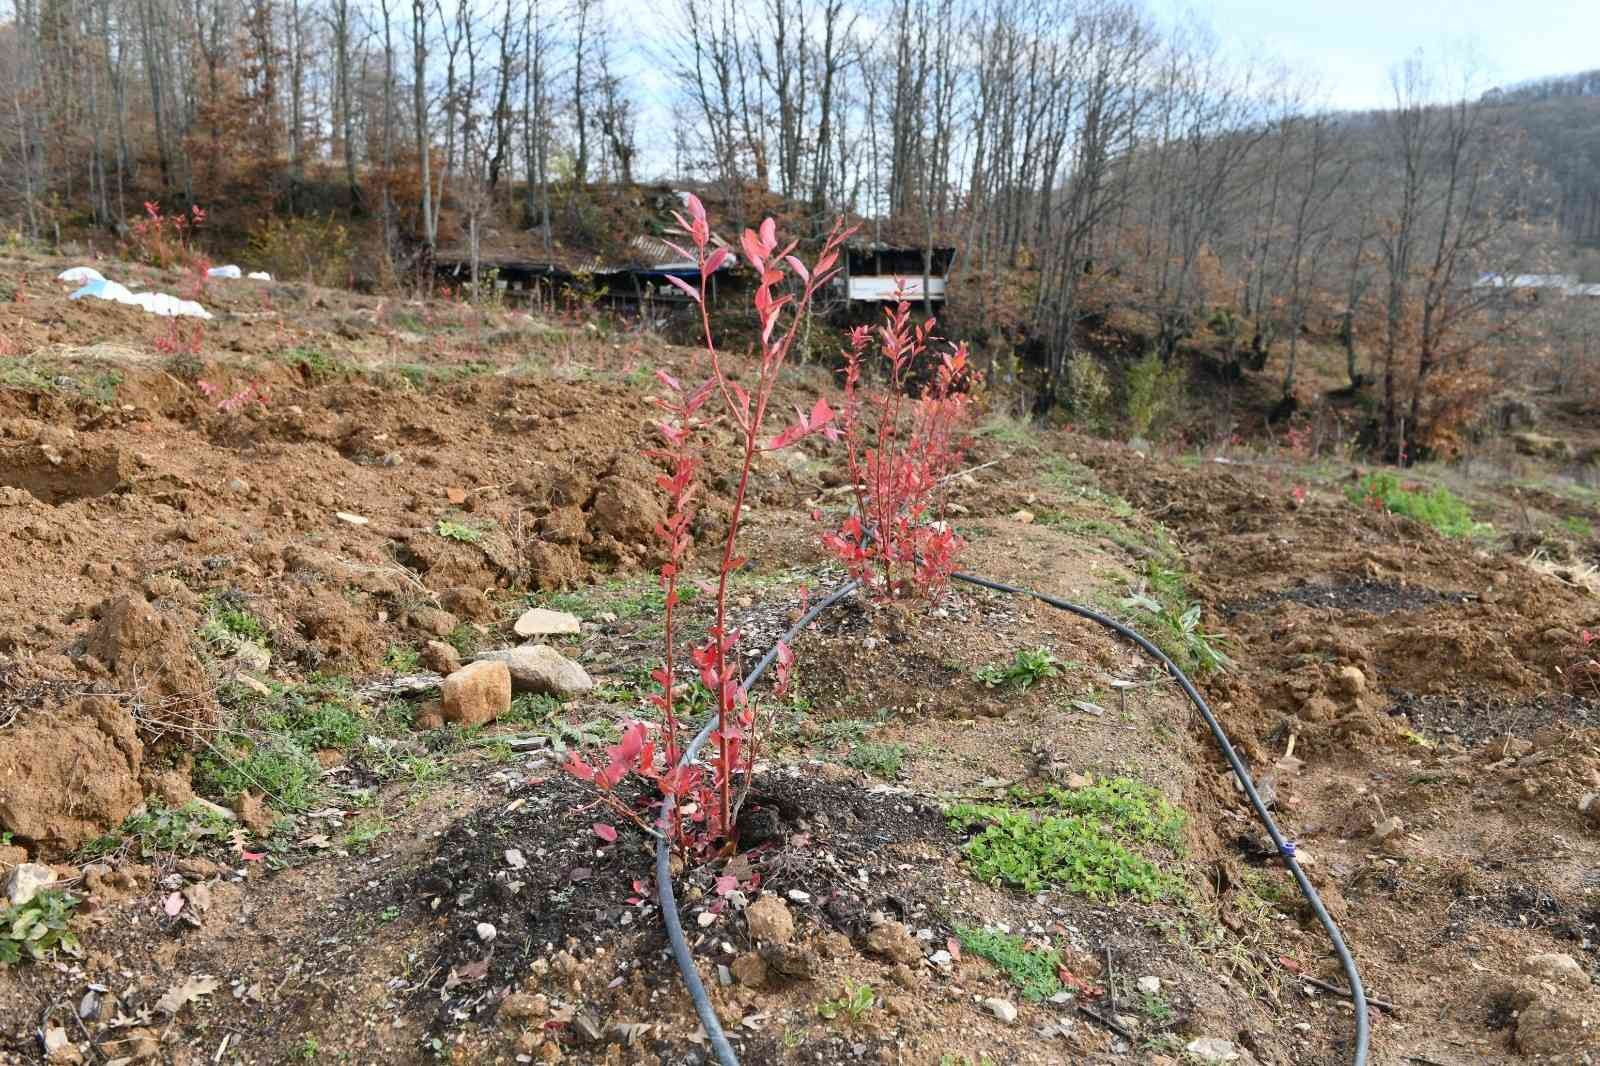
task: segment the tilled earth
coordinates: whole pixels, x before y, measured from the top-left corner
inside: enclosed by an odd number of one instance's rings
[[[14,345],[0,399],[0,870],[27,859],[51,863],[76,896],[81,954],[0,969],[0,1063],[76,1062],[708,1062],[709,1052],[665,947],[647,841],[626,826],[612,843],[592,828],[609,814],[560,767],[566,747],[598,744],[642,710],[638,682],[658,655],[658,610],[647,368],[692,372],[691,355],[642,336],[443,305],[399,304],[294,286],[215,285],[199,354],[167,351],[166,324],[127,307],[71,304],[52,278],[64,260],[9,260],[25,298],[0,312]],[[676,878],[680,915],[719,1013],[746,1063],[1178,1062],[1348,1062],[1350,1006],[1300,977],[1343,978],[1183,697],[1132,650],[1089,622],[957,584],[934,606],[839,605],[798,641],[797,701],[776,706],[739,853]],[[1208,631],[1237,664],[1202,685],[1266,786],[1361,965],[1373,995],[1374,1062],[1586,1061],[1599,1052],[1600,830],[1579,804],[1600,787],[1599,696],[1580,633],[1600,629],[1600,604],[1573,583],[1318,490],[1300,499],[1266,471],[1180,466],[1076,435],[980,438],[949,499],[974,572],[1116,611],[1154,561],[1184,573]],[[1010,889],[973,878],[945,804],[1004,800],[1009,790],[1127,778],[1150,784],[1187,815],[1181,849],[1151,854],[1185,889],[1158,903]],[[600,683],[595,692],[474,730],[429,728],[427,697],[385,684],[431,657],[516,643],[509,624],[530,601],[577,612],[583,628],[558,644]],[[817,549],[813,509],[838,504],[836,467],[821,441],[764,461],[754,478],[747,568],[735,582],[735,615],[755,651],[838,576]],[[214,770],[237,736],[292,728],[315,738],[317,777],[298,798],[266,783],[239,801]],[[972,928],[1005,930],[1060,952],[1059,994],[1033,1002],[959,941]],[[1024,689],[975,676],[1032,648],[1050,648],[1062,668]],[[149,829],[149,812],[185,806],[196,791],[229,807],[192,833]],[[699,546],[715,544],[727,434],[714,425]],[[237,676],[256,677],[275,708],[350,709],[307,734],[291,709],[259,722]],[[247,384],[268,389],[268,403],[217,408]],[[827,382],[802,371],[783,390],[799,401]],[[707,623],[703,597],[686,609],[690,629]]]

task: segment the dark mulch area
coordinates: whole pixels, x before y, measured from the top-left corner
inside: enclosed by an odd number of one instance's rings
[[[1465,744],[1472,745],[1498,737],[1515,736],[1529,738],[1540,729],[1556,725],[1583,728],[1600,727],[1600,702],[1571,694],[1550,693],[1522,699],[1476,694],[1441,696],[1396,693],[1387,713],[1394,715],[1405,714],[1414,725],[1426,731],[1451,733]]]
[[[1309,584],[1295,586],[1253,599],[1222,604],[1221,611],[1229,618],[1288,602],[1305,606],[1366,613],[1382,616],[1401,611],[1426,609],[1441,604],[1459,605],[1476,599],[1468,593],[1439,591],[1430,588],[1364,579],[1334,584]]]

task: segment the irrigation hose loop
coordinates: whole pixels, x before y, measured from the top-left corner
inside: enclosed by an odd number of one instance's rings
[[[1216,744],[1233,770],[1257,816],[1295,879],[1303,895],[1328,935],[1347,979],[1355,1015],[1354,1066],[1364,1066],[1368,1057],[1369,1029],[1367,1001],[1357,966],[1336,923],[1328,912],[1295,855],[1295,847],[1283,835],[1259,794],[1249,773],[1218,720],[1190,680],[1167,655],[1149,640],[1127,625],[1089,608],[1045,594],[997,582],[974,575],[958,572],[952,578],[974,585],[1015,595],[1028,596],[1111,629],[1135,643],[1162,664],[1178,683],[1204,719]]]
[[[738,1059],[723,1030],[694,962],[679,919],[670,869],[670,844],[664,833],[657,841],[656,860],[657,895],[667,935],[676,963],[706,1034],[722,1066],[739,1066]],[[859,580],[849,580],[811,607],[760,659],[742,683],[747,693],[777,658],[779,645],[791,642],[820,614],[859,587]],[[679,763],[679,767],[692,763],[715,729],[718,719],[714,713],[685,749]],[[669,795],[664,798],[662,825],[668,825],[676,800]]]
[[[1356,1026],[1353,1066],[1365,1066],[1368,1057],[1369,1029],[1367,1002],[1358,969],[1340,931],[1298,861],[1294,843],[1285,838],[1264,804],[1247,770],[1213,712],[1183,671],[1159,648],[1131,627],[1089,608],[1053,596],[957,571],[951,578],[991,590],[1031,598],[1107,627],[1134,643],[1162,664],[1201,714],[1213,738],[1240,783],[1250,803],[1332,943],[1348,982]],[[721,1066],[738,1066],[738,1059],[721,1026],[695,966],[679,920],[671,876],[669,842],[663,834],[657,842],[656,871],[658,900],[672,952],[700,1019]],[[789,643],[822,612],[858,588],[860,581],[850,580],[813,606],[777,642]],[[685,750],[679,765],[691,763],[717,726],[714,714]],[[747,692],[777,658],[778,644],[774,644],[743,681]],[[663,824],[670,818],[674,800],[670,795],[664,799]]]

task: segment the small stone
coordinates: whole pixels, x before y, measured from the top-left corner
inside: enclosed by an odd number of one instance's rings
[[[1398,816],[1389,816],[1375,823],[1373,827],[1373,835],[1376,840],[1382,842],[1404,831],[1404,824]]]
[[[354,526],[364,526],[369,524],[370,520],[363,516],[347,512],[340,511],[335,513],[335,517],[341,521]]]
[[[1135,985],[1140,993],[1153,996],[1161,993],[1162,983],[1159,977],[1152,975],[1139,977]]]
[[[496,661],[479,661],[466,666],[446,677],[441,688],[441,712],[444,720],[470,726],[486,724],[496,719],[510,708],[513,685],[511,673],[505,663]]]
[[[510,993],[502,1002],[499,1012],[499,1017],[513,1022],[527,1022],[544,1018],[549,1012],[548,1000],[541,994],[518,993]]]
[[[260,794],[252,790],[246,790],[238,795],[233,802],[233,808],[238,820],[259,839],[270,834],[277,819]]]
[[[244,479],[237,477],[232,477],[227,483],[227,488],[229,492],[240,495],[247,494],[250,490],[250,483]]]
[[[505,664],[514,691],[565,697],[587,694],[593,690],[594,682],[582,666],[546,645],[536,644],[486,652],[476,657],[479,662],[494,662]]]
[[[873,926],[866,935],[866,946],[869,951],[900,963],[919,963],[923,957],[920,946],[905,925],[895,920],[886,920]]]
[[[1217,1064],[1237,1062],[1241,1059],[1241,1054],[1232,1042],[1214,1037],[1201,1037],[1190,1041],[1185,1047],[1186,1053],[1202,1063]]]
[[[752,941],[782,945],[790,943],[794,935],[794,922],[786,904],[778,896],[765,892],[746,909],[745,916]]]
[[[44,1030],[43,1037],[45,1060],[50,1063],[83,1063],[82,1053],[70,1040],[65,1028],[53,1026]]]
[[[697,923],[702,928],[707,928],[714,924],[717,920],[717,915],[709,911],[701,911],[697,917]]]
[[[1011,514],[1010,519],[1024,525],[1031,524],[1035,521],[1035,515],[1030,511],[1023,509],[1019,509]]]
[[[1093,783],[1091,778],[1083,774],[1074,772],[1067,775],[1063,783],[1068,789],[1078,790],[1090,787]]]
[[[580,620],[573,614],[541,608],[531,608],[523,613],[514,623],[513,630],[520,637],[526,638],[581,633]]]
[[[432,640],[426,642],[419,656],[419,662],[422,667],[445,676],[455,673],[462,667],[460,654],[454,647],[442,641]]]
[[[747,952],[735,958],[730,967],[732,975],[740,985],[752,988],[761,988],[767,981],[767,963],[757,952]]]
[[[1578,805],[1579,813],[1583,815],[1588,824],[1593,828],[1600,829],[1600,793],[1591,792],[1584,795]]]
[[[953,963],[953,957],[949,951],[945,949],[938,949],[929,956],[928,960],[931,964],[940,969],[948,969]]]
[[[1018,1018],[1018,1012],[1017,1007],[1008,1000],[997,997],[991,997],[983,1000],[983,1004],[997,1019],[1006,1024],[1011,1024]]]
[[[241,673],[236,675],[233,679],[235,683],[251,692],[255,695],[262,698],[270,698],[273,690],[265,683],[247,674]]]
[[[1569,985],[1575,988],[1584,989],[1589,987],[1591,983],[1590,977],[1579,962],[1570,955],[1557,953],[1535,955],[1525,959],[1521,966],[1521,973]]]
[[[795,945],[769,944],[762,947],[760,953],[768,967],[769,973],[792,979],[809,979],[815,976],[819,968],[819,961],[816,955]]]
[[[1364,672],[1358,667],[1351,665],[1346,665],[1338,669],[1335,676],[1335,681],[1339,693],[1347,699],[1352,700],[1359,698],[1365,691],[1367,682]]]
[[[5,893],[10,906],[19,907],[31,902],[42,891],[49,888],[56,880],[55,872],[48,866],[34,863],[24,863],[15,867],[5,879]]]
[[[480,941],[485,943],[489,943],[496,939],[498,932],[496,928],[492,923],[486,922],[479,922],[476,926],[476,933]]]
[[[787,892],[788,899],[796,903],[805,903],[809,902],[811,898],[810,894],[798,889],[792,889]]]

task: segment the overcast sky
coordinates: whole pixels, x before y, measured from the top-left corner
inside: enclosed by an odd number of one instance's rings
[[[1600,68],[1600,0],[1198,0],[1188,3],[1154,0],[1153,10],[1169,20],[1184,10],[1194,10],[1227,44],[1281,60],[1298,73],[1316,79],[1327,102],[1334,107],[1360,109],[1388,104],[1388,71],[1420,47],[1431,56],[1448,52],[1474,55],[1483,69],[1483,88],[1545,76]]]
[[[1191,13],[1208,26],[1230,54],[1284,64],[1302,85],[1317,87],[1310,101],[1337,109],[1367,109],[1391,104],[1390,70],[1421,48],[1433,65],[1446,56],[1472,63],[1474,92],[1525,80],[1600,68],[1600,0],[1145,0],[1148,10],[1164,23],[1175,24]],[[641,110],[638,132],[643,174],[664,172],[671,164],[671,109],[676,94],[663,55],[677,7],[671,0],[608,0],[609,11],[625,52],[622,62]]]

